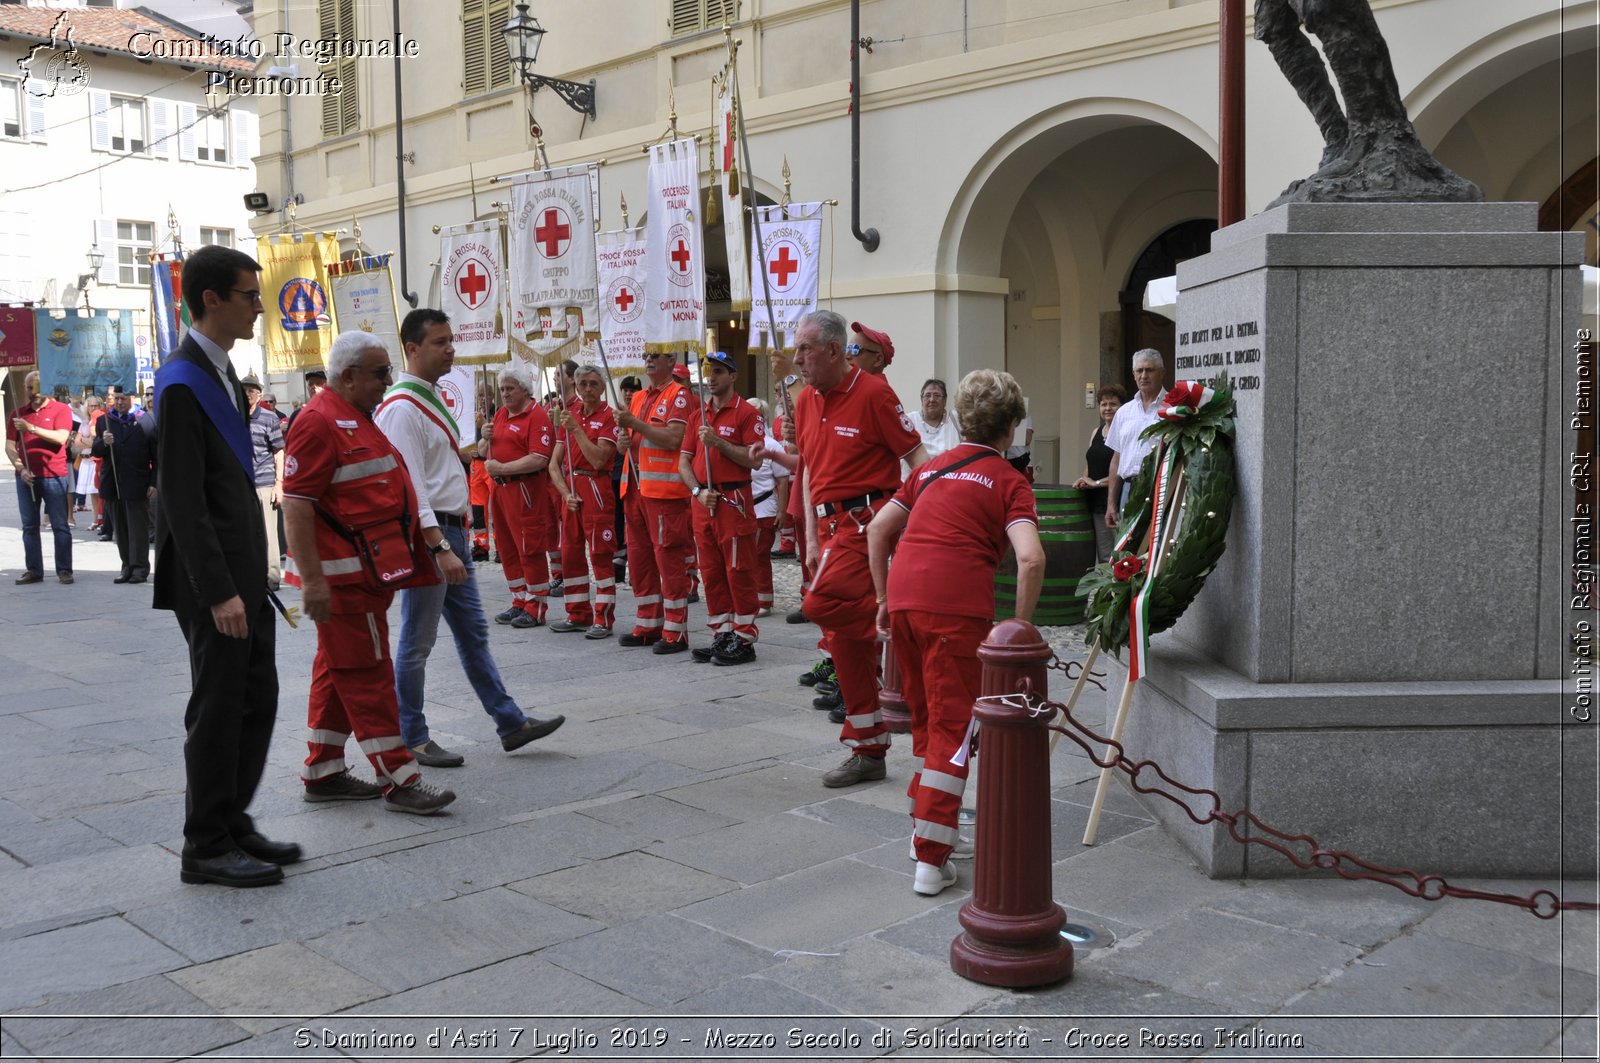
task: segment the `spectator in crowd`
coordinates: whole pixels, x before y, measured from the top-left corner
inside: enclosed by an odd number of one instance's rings
[[[303,376],[306,394],[305,403],[296,406],[289,419],[290,426],[292,426],[300,411],[321,390],[327,386],[327,377],[325,372],[319,368],[306,371]],[[288,427],[283,430],[287,437]]]
[[[947,410],[947,389],[945,383],[938,379],[929,379],[923,384],[920,395],[921,407],[909,413],[909,418],[921,437],[923,448],[928,457],[935,457],[957,445],[961,440],[960,426]]]
[[[284,433],[279,415],[263,401],[262,384],[252,372],[241,381],[249,404],[249,424],[252,443],[254,487],[262,510],[267,539],[268,587],[277,591],[281,578],[280,559],[282,555],[278,533],[278,518],[281,505],[284,474]]]
[[[1005,451],[1004,456],[1017,470],[1026,476],[1032,464],[1031,449],[1034,433],[1031,417],[1025,412],[1024,418],[1017,428],[1012,444]],[[1099,509],[1091,509],[1091,513],[1098,513]],[[1025,397],[1024,402],[1026,411],[1028,401]]]
[[[1097,563],[1109,560],[1115,537],[1114,530],[1102,517],[1107,508],[1109,470],[1113,452],[1107,441],[1116,413],[1126,399],[1127,393],[1120,385],[1101,385],[1096,394],[1099,423],[1091,435],[1085,455],[1085,472],[1073,483],[1074,487],[1085,492],[1087,510],[1094,519]]]
[[[141,584],[147,581],[150,568],[150,501],[155,498],[157,447],[154,425],[149,417],[133,412],[131,396],[118,389],[114,406],[100,422],[91,453],[103,460],[105,468],[105,502],[116,507],[115,538],[121,564],[120,574],[112,582],[120,584]]]
[[[605,399],[602,372],[593,365],[580,366],[575,375],[576,403],[560,410],[558,449],[564,475],[551,478],[561,496],[565,618],[550,625],[552,632],[583,631],[589,640],[610,638],[614,626],[616,586],[613,558],[615,547],[615,497],[610,478],[617,454],[617,431],[613,411]]]
[[[21,515],[25,570],[14,582],[20,586],[44,581],[40,516],[42,507],[50,523],[53,540],[53,560],[60,583],[73,583],[72,540],[69,525],[69,442],[72,432],[71,407],[40,392],[39,372],[33,370],[24,377],[25,402],[7,424],[5,451],[14,469],[18,507]]]
[[[95,519],[91,529],[98,531],[100,527],[100,501],[98,494],[96,469],[97,465],[92,456],[91,451],[98,421],[103,415],[103,401],[97,395],[87,395],[82,402],[83,413],[75,428],[74,449],[76,453],[76,465],[73,473],[75,497],[77,501],[76,512],[88,511],[88,501],[92,495],[95,501]]]
[[[922,464],[873,520],[868,530],[871,573],[877,596],[877,630],[890,634],[912,723],[913,758],[918,767],[908,787],[914,825],[912,855],[918,861],[912,888],[919,894],[934,896],[957,880],[950,856],[958,838],[958,814],[968,772],[966,746],[974,701],[980,692],[979,646],[994,622],[994,574],[1008,545],[1015,551],[1018,569],[1015,616],[1029,620],[1041,589],[1045,562],[1032,489],[1024,477],[1005,462],[1002,454],[1026,414],[1020,387],[1008,373],[978,369],[961,380],[956,408],[966,438],[957,447]],[[888,557],[899,541],[892,570]]]
[[[479,447],[486,454],[485,469],[496,485],[491,501],[496,547],[512,599],[511,606],[496,616],[496,622],[522,629],[544,625],[547,616],[549,584],[547,549],[554,536],[555,514],[547,469],[555,446],[553,426],[545,409],[533,400],[532,378],[525,366],[513,365],[499,372],[500,407],[488,432]]]
[[[1108,490],[1104,520],[1108,529],[1116,527],[1132,481],[1137,477],[1145,457],[1155,447],[1154,439],[1140,439],[1143,430],[1157,420],[1160,406],[1166,392],[1164,386],[1164,360],[1157,350],[1145,348],[1132,355],[1132,369],[1138,393],[1116,411],[1105,441],[1113,451],[1106,478]]]

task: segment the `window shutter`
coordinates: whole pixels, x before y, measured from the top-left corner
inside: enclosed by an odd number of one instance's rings
[[[488,72],[488,87],[493,88],[511,84],[514,79],[507,41],[501,31],[511,17],[512,0],[490,0],[485,27],[485,65]]]
[[[469,97],[483,93],[488,88],[489,80],[488,65],[486,61],[485,6],[484,0],[464,0],[462,9],[463,29],[463,94]]]
[[[43,98],[25,90],[22,94],[26,107],[27,130],[26,134],[29,139],[38,142],[45,142],[47,138],[47,117]]]
[[[111,138],[108,114],[110,107],[110,94],[104,91],[91,89],[88,94],[91,126],[91,143],[94,150],[107,151],[111,150]]]
[[[96,218],[95,223],[95,244],[104,257],[97,276],[97,283],[107,285],[117,284],[118,280],[118,245],[117,222],[115,218]]]
[[[251,115],[242,109],[236,110],[230,106],[227,113],[231,136],[230,143],[231,161],[236,165],[248,165],[251,157],[250,138],[249,132]]]
[[[671,35],[680,35],[693,32],[702,27],[702,13],[704,0],[672,0],[670,28]]]
[[[196,127],[199,116],[196,104],[181,102],[177,104],[178,138],[178,157],[185,161],[198,161]]]
[[[324,136],[337,136],[341,131],[339,126],[340,116],[340,96],[345,92],[353,92],[354,87],[341,85],[341,94],[323,93],[320,98],[321,102],[322,132]],[[337,7],[339,0],[320,0],[318,7],[318,18],[320,38],[325,41],[337,37],[338,29],[338,14]],[[339,70],[336,64],[334,70]]]
[[[171,158],[173,151],[171,136],[173,129],[172,122],[174,102],[153,97],[148,100],[151,122],[148,152],[152,157],[166,159]]]

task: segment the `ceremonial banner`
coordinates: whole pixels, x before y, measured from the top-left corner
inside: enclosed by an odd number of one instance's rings
[[[741,179],[739,165],[737,73],[734,63],[730,62],[726,77],[722,80],[717,98],[718,121],[716,131],[720,146],[718,157],[721,176],[722,213],[729,275],[731,309],[735,314],[751,309],[749,258],[746,248],[747,231],[745,226],[744,199],[745,181]]]
[[[567,336],[569,314],[575,314],[583,331],[593,332],[599,330],[594,238],[595,221],[598,216],[598,167],[593,165],[515,175],[512,179],[509,254],[512,305],[523,313],[529,339]]]
[[[601,339],[605,347],[607,365],[612,369],[642,369],[645,346],[644,319],[647,292],[643,283],[648,247],[640,229],[600,233],[596,238],[601,304]]]
[[[262,264],[261,287],[264,314],[261,319],[268,373],[293,373],[324,366],[334,332],[329,302],[326,263],[338,260],[337,239],[330,233],[289,236],[258,236],[256,259]]]
[[[778,349],[789,351],[794,349],[794,334],[799,318],[816,307],[819,275],[822,203],[815,202],[788,206],[786,217],[781,207],[758,207],[755,213],[761,227],[759,245],[765,253],[766,281],[752,273],[751,285],[753,304],[750,316],[750,352],[774,349],[769,335],[768,293],[771,298],[771,319],[778,331]]]
[[[379,256],[366,256],[329,264],[330,284],[337,332],[359,330],[373,334],[383,342],[396,367],[404,366],[403,349],[399,336],[396,305],[389,264],[391,255],[387,253]]]
[[[456,422],[462,447],[474,446],[477,442],[476,375],[473,367],[457,365],[437,381],[439,391],[447,409]]]
[[[0,306],[0,368],[14,368],[34,365],[36,361],[36,345],[35,310],[29,307]]]
[[[34,323],[36,343],[35,352],[42,393],[51,394],[60,386],[75,394],[87,388],[102,395],[110,385],[117,385],[132,393],[136,384],[136,373],[132,316],[119,311],[96,310],[91,316],[80,316],[78,311],[68,311],[65,317],[56,318],[48,311],[36,309]]]
[[[503,265],[504,233],[500,219],[444,227],[441,233],[441,260],[440,309],[450,317],[458,363],[502,365],[508,357],[506,288]]]
[[[182,256],[159,256],[151,263],[152,313],[158,362],[164,362],[177,348],[190,323],[187,307],[183,305],[181,285]]]
[[[645,350],[653,352],[703,352],[705,340],[705,280],[701,224],[695,211],[697,186],[696,139],[691,137],[651,146],[647,198],[647,245],[645,287],[651,294],[644,311]]]

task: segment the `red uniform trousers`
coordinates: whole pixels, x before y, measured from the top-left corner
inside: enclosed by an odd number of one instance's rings
[[[614,624],[616,594],[613,561],[616,546],[613,529],[615,517],[611,485],[608,477],[576,473],[573,478],[573,492],[580,500],[580,508],[575,512],[562,505],[562,551],[564,579],[564,601],[568,622],[586,626],[597,625],[610,631]],[[590,571],[593,575],[593,605],[590,600]]]
[[[507,484],[496,484],[492,498],[495,542],[515,608],[520,608],[541,622],[546,619],[549,584],[547,552],[553,522],[547,489],[544,484],[536,480],[514,480]]]
[[[866,757],[883,758],[891,740],[879,714],[878,644],[876,640],[876,595],[869,568],[865,528],[873,513],[870,506],[847,513],[816,519],[820,551],[816,573],[803,599],[804,615],[822,628],[824,645],[832,657],[847,715],[841,733],[841,744]]]
[[[627,496],[637,508],[628,509],[629,565],[632,585],[639,608],[635,635],[653,635],[659,632],[664,641],[684,641],[687,636],[687,600],[689,587],[685,559],[693,543],[689,510],[692,503],[688,497],[665,499],[642,497],[636,487]],[[649,623],[649,619],[658,619],[656,626]]]
[[[309,694],[308,723],[311,730],[302,778],[307,784],[346,771],[344,748],[352,733],[371,763],[380,784],[388,789],[410,785],[419,774],[412,754],[401,738],[392,659],[389,654],[387,608],[394,595],[390,591],[385,597],[362,592],[357,600],[365,599],[373,607],[367,612],[334,612],[327,621],[317,624],[317,643]],[[341,608],[339,588],[334,588],[334,609]]]
[[[748,644],[758,640],[758,630],[755,623],[757,608],[757,523],[751,515],[754,509],[751,488],[746,485],[725,493],[711,514],[698,502],[691,503],[695,542],[702,565],[701,574],[708,614],[708,626],[715,636],[731,630]]]
[[[913,752],[919,766],[906,788],[914,823],[914,845],[919,862],[944,865],[958,839],[958,816],[969,771],[965,756],[959,765],[952,761],[964,748],[976,698],[980,694],[981,665],[976,652],[994,624],[986,619],[907,610],[890,613],[892,643],[902,681],[902,692],[911,715]]]
[[[758,611],[771,609],[774,603],[773,566],[771,552],[777,536],[777,517],[758,518],[755,552],[756,599]]]
[[[635,483],[623,497],[626,542],[628,549],[628,575],[636,606],[636,619],[633,634],[639,637],[660,637],[662,628],[662,599],[659,573],[656,567],[654,545],[650,535],[651,525],[645,511],[643,496]]]
[[[547,567],[551,581],[558,581],[563,579],[564,533],[564,504],[552,481],[546,481],[550,494],[551,513],[554,514],[549,540],[546,550]],[[558,470],[552,469],[552,476]]]
[[[471,462],[469,478],[469,500],[473,515],[472,546],[488,551],[489,543],[489,532],[487,519],[480,519],[479,512],[486,518],[494,485],[492,480],[485,471],[483,459],[475,458]]]

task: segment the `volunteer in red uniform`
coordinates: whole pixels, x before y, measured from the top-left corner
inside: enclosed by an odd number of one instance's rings
[[[498,374],[501,403],[491,426],[485,470],[496,482],[491,501],[496,546],[512,598],[512,606],[495,617],[495,622],[525,629],[545,623],[550,580],[547,552],[554,539],[556,519],[548,468],[555,444],[555,435],[548,413],[533,399],[531,378],[526,368],[510,366]]]
[[[699,591],[700,587],[699,562],[691,528],[690,546],[685,556],[685,566],[688,582],[687,603],[692,604],[700,601]],[[692,389],[689,367],[683,363],[676,363],[673,367],[673,379],[690,391],[692,405],[698,402],[698,397]]]
[[[634,396],[630,411],[618,411],[615,422],[628,434],[618,444],[629,448],[631,469],[624,481],[630,576],[638,610],[634,631],[618,640],[622,646],[654,645],[653,653],[666,654],[686,651],[688,581],[685,560],[692,547],[689,489],[679,477],[678,454],[684,440],[687,423],[697,404],[687,388],[673,378],[673,361],[670,353],[646,352],[645,357],[648,387]]]
[[[886,379],[854,368],[845,357],[845,320],[833,311],[819,310],[802,316],[796,335],[796,363],[807,382],[796,402],[797,443],[805,460],[802,489],[805,493],[809,565],[814,575],[803,602],[804,614],[820,625],[834,663],[846,714],[840,738],[852,755],[822,779],[825,786],[838,787],[884,778],[889,738],[878,712],[875,615],[875,598],[868,566],[865,528],[900,485],[899,461],[906,460],[915,469],[924,459],[919,437]]]
[[[617,431],[613,410],[605,401],[602,372],[591,364],[576,369],[575,384],[577,394],[572,404],[560,412],[558,448],[564,475],[552,479],[561,497],[565,618],[550,625],[553,632],[584,631],[586,639],[610,638],[614,625],[616,593],[613,560],[616,546],[614,504],[610,475],[617,448]],[[593,603],[590,595],[592,573]]]
[[[733,390],[738,371],[731,356],[721,351],[707,353],[702,370],[710,393],[706,404],[689,421],[679,459],[680,475],[695,499],[692,511],[697,555],[700,561],[713,644],[693,651],[695,660],[729,667],[755,661],[757,594],[756,555],[757,527],[750,471],[762,462],[766,423],[754,406]]]
[[[337,338],[329,352],[329,384],[303,408],[286,441],[284,511],[291,556],[290,581],[301,584],[304,613],[318,625],[309,699],[309,751],[302,774],[307,801],[349,800],[373,796],[370,785],[347,775],[343,749],[352,733],[375,768],[388,810],[426,815],[436,813],[455,799],[453,792],[423,785],[413,754],[401,737],[386,614],[398,586],[436,582],[438,576],[417,522],[417,498],[402,458],[370,418],[394,371],[383,342],[362,331],[350,331]]]
[[[868,528],[871,570],[878,601],[877,627],[891,636],[912,721],[913,755],[919,765],[907,788],[914,822],[915,892],[934,896],[957,879],[949,857],[957,839],[957,820],[968,772],[964,746],[982,674],[977,649],[992,627],[995,571],[1008,545],[1015,550],[1018,567],[1016,617],[1029,620],[1041,589],[1045,560],[1038,533],[1035,501],[1030,483],[1003,457],[1017,426],[1027,415],[1016,379],[1001,371],[977,370],[961,381],[954,404],[965,441],[918,467]]]

